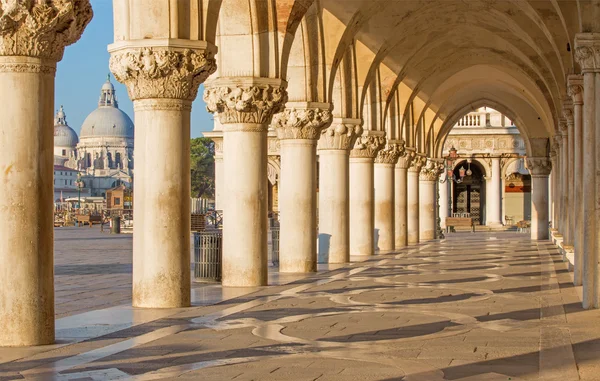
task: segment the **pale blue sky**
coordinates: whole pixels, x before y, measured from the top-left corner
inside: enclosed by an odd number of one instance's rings
[[[84,120],[97,106],[101,86],[105,81],[109,70],[108,66],[109,56],[106,45],[113,43],[113,27],[112,0],[91,0],[94,16],[92,20],[85,30],[81,39],[73,45],[67,47],[62,61],[58,63],[56,78],[55,110],[64,105],[68,123],[78,134]],[[192,109],[191,126],[192,137],[201,136],[201,131],[209,131],[213,129],[212,115],[206,112],[201,89]],[[115,86],[120,108],[134,120],[133,106],[128,96],[125,86],[121,84],[112,77],[112,81]]]

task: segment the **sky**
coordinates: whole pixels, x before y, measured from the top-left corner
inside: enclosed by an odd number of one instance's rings
[[[63,104],[67,118],[68,125],[79,134],[82,125],[86,117],[96,108],[100,94],[100,89],[110,71],[108,67],[109,57],[107,46],[112,43],[114,38],[113,27],[112,0],[91,0],[94,16],[86,28],[80,40],[66,48],[64,56],[57,66],[55,97],[55,111]],[[203,131],[211,131],[213,127],[213,116],[207,112],[202,97],[203,89],[201,88],[196,99],[192,104],[191,127],[191,137],[199,137]],[[115,88],[120,109],[127,113],[134,121],[133,105],[128,96],[126,87],[114,79],[111,74],[111,80]]]

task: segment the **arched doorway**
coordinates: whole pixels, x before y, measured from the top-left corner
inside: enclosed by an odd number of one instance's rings
[[[461,179],[461,172],[465,172],[461,182],[453,182],[452,202],[452,206],[453,213],[469,213],[475,224],[484,225],[485,197],[485,192],[484,169],[477,162],[473,161],[469,163],[465,160],[458,163],[454,169],[454,175],[456,179]]]

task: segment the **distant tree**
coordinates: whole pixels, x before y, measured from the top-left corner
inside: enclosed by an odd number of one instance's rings
[[[203,137],[191,139],[191,193],[192,197],[214,198],[215,185],[214,154],[214,143],[211,139]]]

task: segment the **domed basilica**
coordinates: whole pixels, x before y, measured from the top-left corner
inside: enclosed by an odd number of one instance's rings
[[[54,164],[76,170],[81,172],[84,186],[91,196],[104,196],[106,191],[119,185],[131,186],[133,177],[134,124],[127,114],[118,108],[118,103],[114,87],[108,75],[106,82],[102,86],[97,109],[88,115],[81,128],[80,136],[67,124],[65,111],[62,106],[55,116],[54,137]]]

